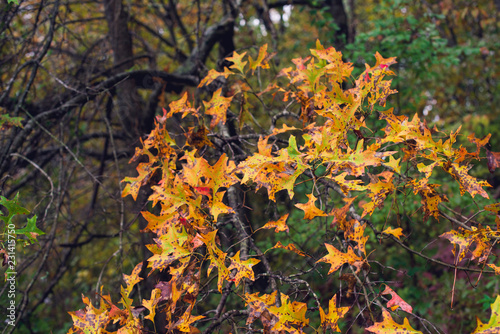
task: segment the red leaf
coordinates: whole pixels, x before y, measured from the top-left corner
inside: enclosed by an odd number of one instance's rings
[[[412,307],[407,303],[397,294],[389,287],[387,285],[386,288],[382,293],[383,294],[389,294],[392,296],[391,300],[387,303],[387,307],[393,309],[394,311],[398,307],[399,307],[404,311],[410,313],[412,313]],[[396,306],[394,309],[393,308],[393,306]]]
[[[495,169],[500,167],[500,152],[492,152],[488,150],[487,151],[487,165],[490,172],[490,173],[494,173]]]

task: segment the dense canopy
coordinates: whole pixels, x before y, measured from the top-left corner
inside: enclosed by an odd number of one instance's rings
[[[498,133],[500,22],[498,1],[404,1],[280,0],[38,1],[9,0],[0,5],[0,184],[2,268],[6,279],[0,290],[0,299],[5,315],[0,328],[4,333],[44,333],[297,332],[385,333],[398,329],[398,333],[491,333],[500,327],[494,316],[500,309],[498,246],[500,215],[500,138]]]

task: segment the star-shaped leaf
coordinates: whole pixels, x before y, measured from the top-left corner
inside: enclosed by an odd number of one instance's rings
[[[304,219],[313,219],[314,217],[321,216],[327,216],[327,214],[321,210],[316,207],[315,202],[317,199],[312,193],[307,195],[309,199],[308,203],[303,204],[299,203],[300,204],[295,204],[295,206],[304,211]]]
[[[322,323],[323,328],[328,329],[329,326],[334,332],[340,332],[340,329],[337,324],[339,319],[343,318],[348,311],[349,311],[349,307],[341,307],[337,308],[336,303],[336,296],[335,294],[331,300],[330,298],[329,305],[329,311],[326,315],[324,311],[320,306],[321,325]]]
[[[316,262],[323,262],[331,264],[331,267],[328,273],[329,274],[333,273],[345,264],[356,264],[358,268],[362,265],[363,259],[359,257],[354,253],[353,249],[349,246],[347,253],[343,253],[338,250],[333,246],[329,244],[325,243],[325,245],[328,251],[328,255],[325,256]]]

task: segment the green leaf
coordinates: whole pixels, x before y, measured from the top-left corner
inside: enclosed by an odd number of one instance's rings
[[[15,230],[16,234],[23,234],[28,237],[30,243],[36,243],[37,239],[36,238],[40,235],[44,235],[45,233],[41,230],[37,228],[36,223],[37,217],[35,214],[33,217],[28,219],[26,227],[25,227],[21,229],[17,229]]]

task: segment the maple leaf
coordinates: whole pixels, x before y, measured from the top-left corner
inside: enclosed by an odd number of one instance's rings
[[[392,235],[397,238],[400,239],[401,236],[405,236],[404,235],[402,232],[402,228],[398,228],[394,229],[392,227],[388,227],[388,228],[381,232],[383,233]]]
[[[381,294],[385,295],[386,294],[390,294],[391,296],[391,300],[387,303],[387,307],[392,309],[393,311],[399,307],[404,311],[410,313],[412,313],[412,307],[407,303],[395,292],[388,286],[387,287],[387,284],[385,289]]]
[[[240,250],[231,258],[231,266],[227,269],[231,270],[236,269],[235,274],[232,280],[234,280],[237,287],[243,278],[247,278],[252,281],[255,281],[254,274],[252,267],[261,261],[257,259],[249,259],[245,261],[240,261]]]
[[[491,306],[491,314],[490,319],[488,323],[482,323],[477,317],[477,327],[472,334],[492,334],[500,332],[500,296],[497,296],[495,301]]]
[[[284,231],[285,232],[289,232],[289,229],[287,225],[286,226],[286,221],[289,215],[290,214],[286,214],[278,219],[277,221],[270,221],[263,226],[262,229],[270,229],[275,228],[275,231],[276,233]]]
[[[367,195],[373,200],[363,206],[364,210],[362,216],[363,218],[367,214],[372,214],[375,208],[379,208],[383,207],[386,197],[394,191],[395,189],[394,185],[390,179],[387,181],[383,181],[379,180],[379,181],[375,183],[371,183],[367,185],[367,189],[371,192]]]
[[[244,297],[246,304],[250,310],[250,312],[246,322],[248,326],[248,324],[252,324],[256,319],[260,319],[262,322],[264,327],[264,331],[267,333],[271,331],[271,329],[277,321],[276,316],[273,316],[268,310],[269,307],[273,306],[276,302],[277,291],[272,292],[274,293],[261,295],[260,297],[258,292],[253,294],[245,293]]]
[[[496,203],[494,204],[488,205],[483,208],[487,211],[489,211],[495,213],[496,215],[495,221],[497,226],[497,231],[500,231],[500,203]]]
[[[375,324],[365,329],[373,333],[380,334],[386,334],[390,333],[397,334],[423,334],[423,333],[412,328],[409,323],[407,318],[404,318],[404,323],[401,325],[395,322],[392,318],[389,312],[383,309],[383,321]]]
[[[307,195],[309,199],[308,203],[303,204],[299,203],[300,204],[295,204],[295,206],[304,211],[304,218],[302,219],[313,219],[314,217],[321,216],[327,216],[327,214],[321,210],[316,207],[315,202],[317,199],[312,193]]]
[[[443,234],[439,237],[448,239],[452,244],[457,245],[458,245],[459,249],[459,251],[458,260],[461,261],[464,257],[466,253],[469,249],[471,245],[474,241],[472,236],[469,234],[465,233],[461,233],[455,230],[452,230]],[[455,254],[455,250],[453,250],[454,255]]]
[[[208,139],[209,130],[204,126],[200,125],[196,131],[194,127],[192,127],[188,128],[188,131],[184,134],[187,139],[187,145],[192,146],[193,146],[198,149],[200,149],[206,146],[213,147],[215,147],[213,143]]]
[[[348,311],[349,311],[349,307],[341,307],[337,308],[336,303],[336,294],[329,300],[329,311],[326,315],[324,311],[320,306],[320,311],[321,323],[324,329],[328,329],[329,327],[335,332],[340,332],[340,329],[337,324],[339,319],[343,318]]]
[[[171,213],[158,216],[155,215],[147,211],[142,211],[141,213],[143,217],[148,223],[148,224],[144,230],[145,231],[151,231],[151,232],[159,234],[158,231],[167,227],[172,226],[171,221],[175,214],[175,212],[171,212]]]
[[[123,274],[123,280],[125,284],[125,290],[124,288],[125,294],[126,292],[125,297],[128,297],[132,291],[133,287],[139,282],[143,279],[142,278],[138,276],[142,270],[143,266],[143,262],[141,262],[135,266],[130,275],[127,275]]]
[[[341,267],[346,263],[355,265],[359,270],[361,267],[363,259],[356,255],[353,250],[351,246],[349,246],[347,253],[343,253],[338,250],[333,246],[329,244],[325,243],[326,249],[327,247],[328,255],[315,262],[323,262],[331,264],[331,267],[328,273],[329,274],[333,273]]]
[[[401,170],[400,164],[401,158],[400,158],[396,160],[393,156],[389,156],[389,162],[383,162],[383,165],[389,167],[399,174],[401,174]]]

